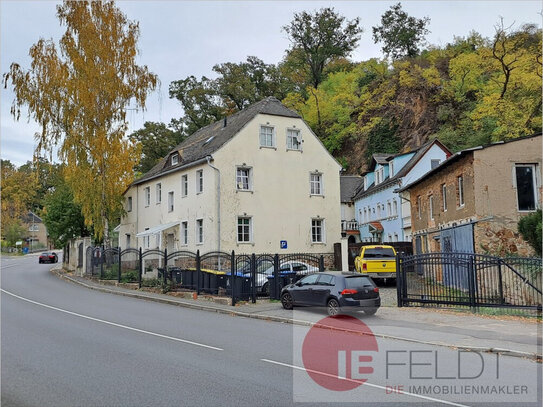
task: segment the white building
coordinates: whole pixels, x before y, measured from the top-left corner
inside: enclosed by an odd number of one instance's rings
[[[166,248],[170,251],[181,250],[254,252],[258,253],[293,252],[330,253],[341,235],[340,202],[340,166],[298,114],[282,105],[279,100],[269,97],[233,115],[199,130],[175,148],[144,176],[134,182],[125,193],[125,215],[121,220],[119,242],[121,248],[140,247],[144,249]]]

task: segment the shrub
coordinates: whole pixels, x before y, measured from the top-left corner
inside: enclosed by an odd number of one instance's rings
[[[521,218],[518,224],[518,229],[523,238],[530,244],[537,254],[538,256],[542,256],[542,210],[540,209],[535,212],[525,216]]]

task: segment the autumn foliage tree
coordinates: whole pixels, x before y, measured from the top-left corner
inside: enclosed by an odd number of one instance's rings
[[[127,130],[126,109],[131,101],[138,107],[144,109],[147,95],[158,86],[158,78],[144,66],[136,65],[139,25],[129,20],[115,5],[113,1],[65,1],[57,7],[57,15],[62,25],[66,25],[66,31],[57,46],[52,40],[41,39],[30,48],[31,66],[27,71],[16,63],[12,63],[9,72],[4,75],[4,84],[12,83],[15,94],[11,113],[18,120],[23,107],[27,107],[29,116],[40,124],[42,133],[36,134],[38,149],[49,151],[58,146],[58,156],[65,164],[64,176],[73,194],[75,202],[80,205],[87,226],[92,226],[97,239],[102,239],[108,246],[110,222],[117,217],[122,209],[122,193],[133,179],[133,168],[139,157],[139,147],[124,136]]]

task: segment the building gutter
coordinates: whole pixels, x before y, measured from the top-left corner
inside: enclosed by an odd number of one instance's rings
[[[210,163],[212,158],[209,154],[206,158],[208,166],[217,172],[218,177],[217,186],[217,237],[218,241],[217,246],[217,251],[220,252],[221,250],[221,216],[220,218],[221,210],[220,204],[221,200],[221,177],[220,170],[214,166]]]
[[[125,191],[123,194],[123,196],[130,187],[141,184],[152,180],[175,172],[193,167],[201,164],[206,163],[208,156],[207,157],[199,159],[183,165],[174,168],[166,171],[160,172],[148,178],[135,180]]]

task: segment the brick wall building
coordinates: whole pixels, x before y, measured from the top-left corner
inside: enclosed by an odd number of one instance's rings
[[[521,217],[534,211],[541,206],[542,198],[541,175],[542,153],[542,135],[536,135],[474,148],[458,152],[424,177],[400,190],[403,198],[411,200],[413,233],[416,252],[460,251],[495,254],[532,255],[534,250],[521,238],[516,225]]]

